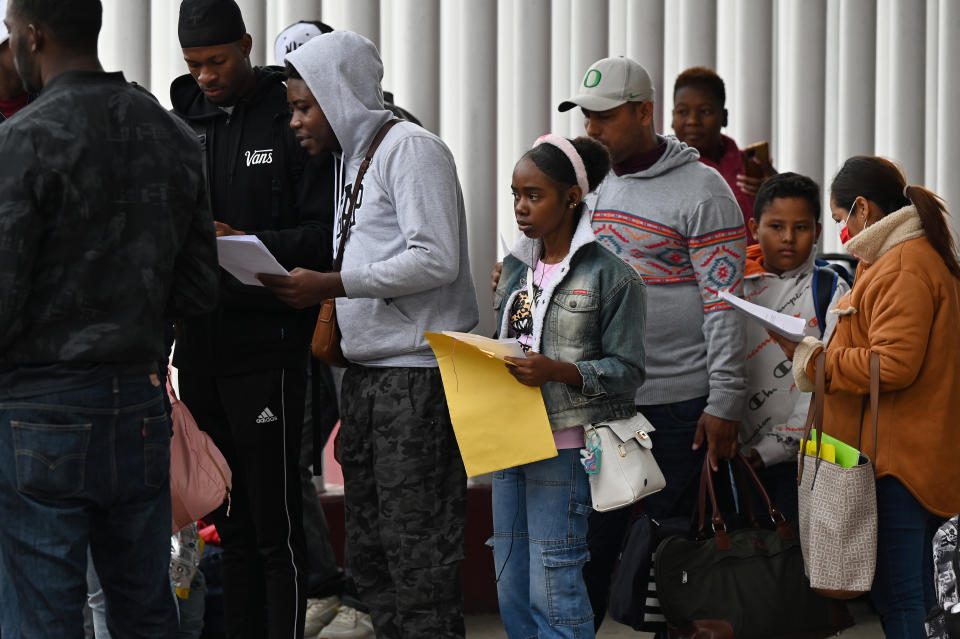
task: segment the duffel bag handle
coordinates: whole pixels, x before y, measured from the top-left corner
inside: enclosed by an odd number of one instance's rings
[[[795,535],[786,523],[784,515],[777,509],[754,469],[747,458],[742,453],[738,453],[736,458],[740,463],[741,467],[745,468],[747,476],[752,480],[767,507],[767,511],[770,517],[771,521],[776,527],[779,533],[783,539],[794,539]],[[743,493],[748,493],[747,489],[743,488]]]
[[[708,457],[705,458],[702,470],[698,500],[699,519],[698,523],[699,537],[706,538],[706,499],[708,495],[712,509],[711,526],[719,550],[729,550],[731,546],[727,533],[726,526],[718,505],[713,479]],[[793,532],[788,526],[782,513],[776,508],[759,478],[747,459],[739,452],[734,459],[734,463],[738,463],[746,469],[746,474],[752,481],[763,499],[772,523],[776,526],[778,532],[783,539],[790,540],[796,538]],[[748,487],[739,488],[745,498],[750,499],[747,495]],[[751,505],[751,519],[753,517]]]
[[[698,501],[699,518],[698,529],[700,538],[706,538],[706,499],[709,495],[712,509],[712,514],[710,522],[718,550],[729,550],[731,546],[729,538],[727,534],[725,522],[720,511],[716,497],[715,489],[712,477],[712,472],[709,462],[709,456],[705,455],[701,474]]]

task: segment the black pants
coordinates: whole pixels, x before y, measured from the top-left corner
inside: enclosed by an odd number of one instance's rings
[[[233,473],[231,502],[213,513],[213,520],[222,539],[224,607],[228,638],[233,639],[286,639],[303,636],[307,573],[299,466],[305,399],[305,366],[294,369],[279,369],[226,377],[195,376],[188,371],[180,371],[181,398],[191,411],[201,429],[208,432],[227,460]]]
[[[463,558],[466,505],[466,476],[451,425],[439,372],[436,368],[368,368],[351,365],[343,379],[341,409],[342,466],[345,483],[346,544],[348,568],[363,602],[369,607],[378,639],[454,639],[464,637],[460,564]]]
[[[308,365],[307,388],[299,470],[302,490],[303,520],[308,560],[307,596],[313,598],[323,598],[342,594],[344,577],[337,564],[328,526],[312,476],[322,474],[322,450],[328,438],[319,436],[315,431],[320,428],[329,434],[338,419],[336,397],[326,381],[330,374],[328,366],[312,358],[312,362]],[[325,367],[326,377],[318,377],[315,371],[320,367]],[[325,391],[320,397],[321,405],[316,404],[318,397],[317,388],[319,384]]]

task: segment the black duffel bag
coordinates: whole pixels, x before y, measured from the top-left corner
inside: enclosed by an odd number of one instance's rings
[[[725,620],[730,624],[737,639],[811,639],[829,637],[854,623],[843,602],[823,597],[812,590],[806,577],[799,538],[772,503],[766,491],[746,458],[740,455],[731,463],[740,464],[762,497],[773,528],[765,528],[756,523],[748,488],[741,482],[739,494],[750,512],[751,526],[729,532],[718,507],[708,460],[705,459],[700,481],[698,534],[694,540],[684,535],[676,535],[666,539],[658,546],[655,559],[656,586],[661,610],[670,628],[682,628],[701,620]],[[713,513],[708,523],[705,514],[708,495]]]

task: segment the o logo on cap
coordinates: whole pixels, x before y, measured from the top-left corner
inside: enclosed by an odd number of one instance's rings
[[[601,74],[599,70],[595,69],[590,69],[587,73],[584,79],[583,85],[587,88],[592,88],[596,86],[600,83],[601,78]]]

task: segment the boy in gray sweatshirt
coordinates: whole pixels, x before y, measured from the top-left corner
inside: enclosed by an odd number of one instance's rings
[[[422,331],[471,331],[479,317],[468,257],[464,204],[453,158],[442,140],[413,123],[401,122],[387,132],[371,161],[345,249],[341,273],[323,273],[295,268],[289,277],[261,277],[281,299],[295,306],[309,306],[335,296],[344,356],[351,362],[344,376],[341,401],[341,462],[345,483],[347,562],[362,599],[369,607],[377,637],[464,637],[460,576],[465,518],[466,477],[451,425],[438,368]],[[374,44],[353,32],[337,31],[314,38],[288,55],[288,98],[293,111],[291,124],[302,146],[312,154],[334,153],[338,202],[342,212],[364,156],[381,127],[393,117],[384,107],[381,86],[382,64]]]

